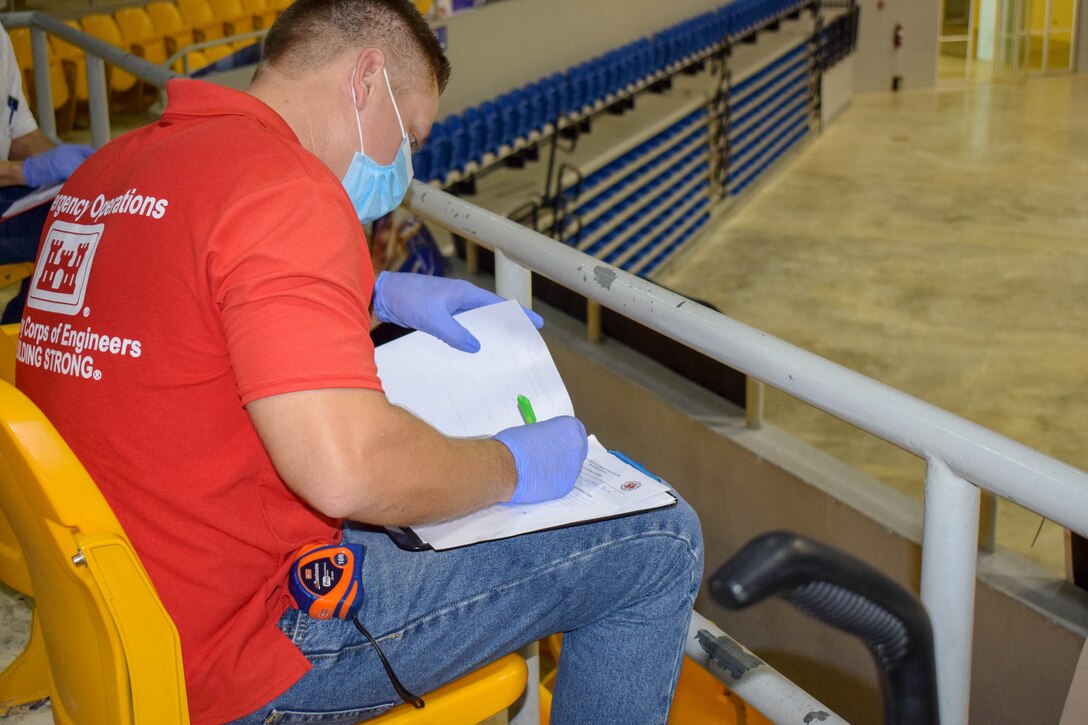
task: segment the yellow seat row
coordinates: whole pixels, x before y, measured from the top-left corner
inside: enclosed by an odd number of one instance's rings
[[[269,27],[279,13],[290,4],[291,0],[177,0],[176,4],[167,0],[161,0],[142,7],[128,7],[117,10],[113,15],[91,14],[65,23],[121,49],[160,65],[181,49],[194,44],[221,39]],[[53,93],[53,105],[58,114],[58,127],[62,132],[72,127],[76,103],[86,103],[88,99],[84,51],[51,35],[49,47],[49,70]],[[177,72],[197,70],[257,41],[251,38],[189,52],[173,66]],[[38,113],[34,91],[34,70],[29,29],[9,30],[32,110]],[[117,68],[107,67],[110,94],[117,97],[135,96],[136,105],[144,105],[141,85],[133,75]]]

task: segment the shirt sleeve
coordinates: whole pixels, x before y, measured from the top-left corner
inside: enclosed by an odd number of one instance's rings
[[[16,98],[18,103],[11,125],[11,139],[17,139],[30,133],[38,129],[38,125],[33,115],[30,110],[29,105],[24,95],[21,82],[12,97]]]
[[[362,230],[341,190],[311,179],[295,179],[254,192],[233,203],[215,226],[208,242],[208,278],[213,299],[218,306],[225,341],[243,405],[270,395],[324,388],[361,388],[381,390],[370,332],[369,306],[374,277]]]
[[[7,33],[3,31],[3,36],[0,40],[0,66],[4,72],[5,97],[1,99],[2,105],[1,111],[6,114],[9,127],[9,139],[15,139],[37,130],[38,126],[24,95],[22,84],[22,75],[17,62],[11,40]],[[13,114],[8,104],[10,99],[14,99],[18,103]],[[9,158],[5,153],[5,159]]]

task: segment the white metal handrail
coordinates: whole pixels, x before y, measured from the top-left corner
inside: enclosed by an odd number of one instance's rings
[[[53,35],[85,51],[88,89],[88,105],[92,134],[92,145],[100,147],[110,140],[110,125],[105,66],[107,62],[155,86],[164,87],[169,80],[181,76],[167,68],[160,67],[84,32],[70,27],[58,19],[40,12],[19,12],[0,15],[0,22],[7,28],[30,28],[34,68],[49,68],[48,43],[47,35]],[[56,128],[50,72],[35,73],[35,86],[38,109],[38,123],[41,130],[48,137],[56,139]]]
[[[980,488],[1013,501],[1083,535],[1088,535],[1088,473],[870,378],[764,333],[529,229],[430,186],[414,181],[403,206],[417,215],[495,251],[497,292],[528,306],[531,302],[531,272],[536,272],[604,306],[927,460],[920,595],[932,619],[936,648],[941,720],[948,725],[966,724],[968,717]]]
[[[191,44],[181,47],[160,65],[165,68],[171,69],[177,61],[181,60],[184,74],[186,75],[190,72],[189,63],[189,55],[193,52],[226,45],[230,46],[237,42],[252,39],[262,41],[267,34],[269,29],[263,28],[257,30]]]

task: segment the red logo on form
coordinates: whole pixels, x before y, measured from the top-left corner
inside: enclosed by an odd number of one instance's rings
[[[49,229],[28,295],[27,307],[70,315],[76,314],[82,308],[88,279],[95,252],[105,225],[84,225],[55,221]]]
[[[628,492],[636,490],[641,486],[641,483],[637,481],[629,481],[621,484],[621,490]]]

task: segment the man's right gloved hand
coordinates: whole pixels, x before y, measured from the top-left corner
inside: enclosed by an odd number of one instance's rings
[[[518,479],[515,491],[507,506],[535,503],[561,497],[570,492],[578,476],[588,452],[588,443],[584,426],[575,417],[561,416],[540,422],[506,429],[493,436],[510,450],[514,458]]]
[[[31,187],[40,187],[59,183],[65,181],[80,164],[96,150],[92,147],[83,145],[63,144],[37,155],[26,158],[23,162],[23,173],[25,185]]]

